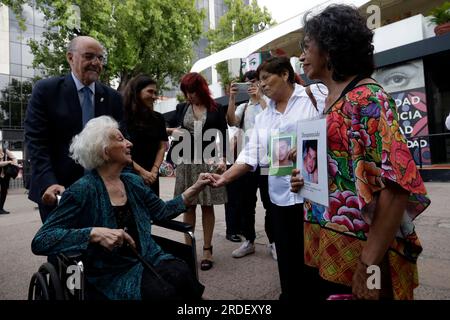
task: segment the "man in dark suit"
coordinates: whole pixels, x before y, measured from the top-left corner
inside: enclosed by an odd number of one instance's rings
[[[123,117],[123,108],[121,95],[116,91],[102,84],[98,80],[103,67],[104,59],[104,51],[102,45],[95,39],[85,36],[81,36],[73,39],[69,44],[66,56],[71,68],[71,73],[65,76],[49,78],[36,82],[28,105],[24,123],[25,131],[25,141],[31,164],[31,177],[29,193],[29,199],[38,204],[42,221],[45,221],[51,210],[56,206],[57,196],[84,174],[84,169],[69,157],[69,147],[73,136],[80,132],[89,119],[103,115],[110,115],[121,124]]]

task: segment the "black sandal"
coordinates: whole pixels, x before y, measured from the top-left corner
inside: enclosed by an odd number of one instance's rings
[[[213,261],[208,259],[203,259],[200,264],[200,269],[204,271],[211,269],[213,265]],[[203,250],[206,251],[210,251],[212,256],[213,251],[213,247],[211,246],[207,248],[203,247]]]

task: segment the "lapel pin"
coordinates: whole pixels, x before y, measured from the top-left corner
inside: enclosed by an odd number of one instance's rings
[[[104,98],[102,96],[100,99],[100,102],[103,102],[104,100]]]

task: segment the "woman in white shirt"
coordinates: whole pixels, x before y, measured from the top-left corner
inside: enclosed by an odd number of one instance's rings
[[[284,57],[272,57],[261,64],[257,70],[261,88],[263,92],[270,100],[267,108],[256,117],[255,124],[249,141],[239,155],[234,165],[221,175],[214,175],[215,182],[214,186],[219,187],[231,182],[249,171],[254,171],[259,164],[262,169],[269,166],[268,147],[271,136],[282,134],[295,134],[297,130],[297,121],[317,117],[323,109],[326,91],[324,86],[313,85],[311,89],[316,100],[318,108],[314,106],[306,92],[305,88],[295,83],[295,74],[288,58]],[[280,296],[282,300],[294,300],[299,291],[301,284],[303,257],[303,199],[297,194],[290,192],[290,175],[285,176],[269,176],[269,195],[272,203],[273,223],[278,265],[282,292]],[[267,174],[267,170],[261,170],[261,174]]]

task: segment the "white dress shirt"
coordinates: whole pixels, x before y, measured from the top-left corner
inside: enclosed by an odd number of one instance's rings
[[[445,122],[446,126],[447,129],[450,130],[450,113],[447,117]]]
[[[256,116],[255,123],[253,130],[246,131],[245,134],[250,137],[248,142],[236,160],[237,163],[243,163],[252,166],[254,171],[258,164],[262,167],[261,174],[268,174],[269,159],[268,152],[268,148],[271,135],[290,134],[296,134],[297,130],[297,124],[299,120],[304,120],[318,117],[323,112],[327,90],[324,85],[311,85],[311,90],[317,102],[318,109],[317,111],[306,92],[304,87],[296,84],[292,95],[283,114],[276,110],[276,104],[273,100],[269,100],[268,107]],[[303,198],[297,194],[290,192],[290,175],[285,176],[269,176],[269,195],[272,203],[279,206],[290,206],[299,203],[303,203]]]

